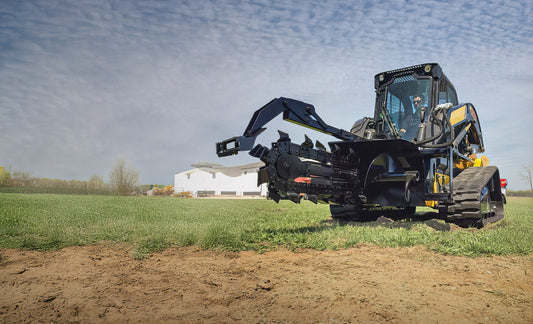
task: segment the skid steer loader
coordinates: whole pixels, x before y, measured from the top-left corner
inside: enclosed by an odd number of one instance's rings
[[[454,87],[437,63],[428,63],[380,73],[375,76],[376,104],[373,118],[366,117],[356,121],[350,132],[327,125],[316,112],[313,105],[283,97],[274,99],[254,113],[243,135],[216,143],[216,153],[220,157],[236,154],[240,151],[246,151],[266,164],[258,172],[258,184],[268,183],[268,197],[277,202],[281,199],[289,199],[298,204],[302,198],[315,202],[329,203],[332,219],[368,221],[383,216],[397,219],[413,217],[417,206],[428,206],[436,210],[441,218],[463,227],[479,227],[503,218],[503,199],[498,168],[488,165],[488,158],[478,155],[485,150],[477,112],[471,103],[459,103]],[[338,139],[329,143],[329,150],[320,142],[313,143],[306,134],[303,144],[293,143],[287,134],[279,131],[280,138],[269,147],[254,144],[256,137],[265,130],[263,126],[281,113],[283,119],[330,135]]]

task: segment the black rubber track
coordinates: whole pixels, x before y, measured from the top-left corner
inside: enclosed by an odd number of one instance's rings
[[[454,204],[447,208],[446,221],[451,222],[463,227],[480,227],[503,218],[503,201],[499,184],[499,172],[496,166],[488,166],[484,167],[475,167],[469,168],[463,171],[453,180]],[[481,195],[482,189],[487,186],[490,191],[491,202],[494,207],[492,211],[484,213],[481,210]]]

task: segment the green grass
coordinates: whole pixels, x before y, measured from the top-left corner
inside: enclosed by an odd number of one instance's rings
[[[379,223],[353,223],[343,224],[329,220],[329,209],[327,205],[304,202],[300,206],[284,200],[279,204],[266,200],[239,200],[183,199],[163,197],[135,197],[0,193],[0,248],[17,248],[43,250],[56,249],[68,246],[93,244],[103,242],[120,242],[132,244],[135,258],[142,258],[151,252],[163,250],[170,246],[186,246],[195,245],[206,249],[262,251],[278,247],[293,249],[303,248],[320,249],[342,249],[361,244],[396,247],[409,246],[424,246],[432,250],[448,254],[472,256],[485,255],[525,255],[533,253],[533,198],[510,197],[505,209],[505,219],[480,230],[473,229],[439,230],[447,226],[440,221]]]

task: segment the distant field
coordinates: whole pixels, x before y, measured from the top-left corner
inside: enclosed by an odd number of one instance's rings
[[[185,199],[162,197],[135,197],[0,193],[0,248],[16,248],[45,250],[77,245],[85,245],[103,242],[123,242],[135,246],[134,256],[140,258],[153,251],[159,251],[171,246],[182,246],[197,245],[203,248],[227,250],[252,250],[261,251],[279,247],[291,249],[303,248],[320,249],[340,249],[362,244],[371,244],[394,247],[420,245],[432,250],[448,254],[474,256],[485,254],[494,255],[524,255],[533,253],[533,198],[510,197],[505,209],[506,219],[482,229],[459,229],[452,226],[452,231],[438,230],[446,227],[440,221],[377,223],[358,223],[340,224],[330,220],[329,206],[307,202],[297,205],[284,200],[279,204],[265,200]]]

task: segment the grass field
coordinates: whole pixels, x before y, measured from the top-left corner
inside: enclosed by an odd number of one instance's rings
[[[197,245],[203,248],[229,250],[252,250],[261,251],[279,247],[287,248],[340,249],[363,243],[394,247],[419,245],[435,251],[449,254],[471,256],[484,255],[524,255],[533,253],[533,198],[510,198],[505,208],[505,219],[480,230],[472,229],[459,229],[451,231],[435,230],[445,225],[433,220],[425,222],[361,223],[342,224],[330,220],[329,206],[305,202],[299,205],[284,200],[279,204],[265,200],[184,199],[161,197],[136,197],[0,193],[0,248],[16,248],[46,250],[78,245],[85,245],[103,242],[123,242],[135,246],[134,257],[141,258],[154,251],[159,251],[171,246],[182,246]]]

